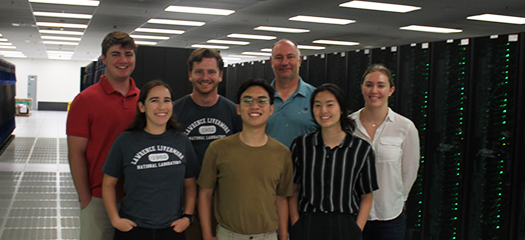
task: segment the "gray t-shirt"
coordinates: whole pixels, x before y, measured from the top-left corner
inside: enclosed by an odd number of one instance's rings
[[[158,229],[170,227],[171,223],[181,217],[183,210],[184,184],[185,178],[197,177],[201,167],[198,163],[191,143],[184,134],[168,131],[160,135],[153,135],[143,131],[126,131],[119,135],[112,146],[102,170],[105,174],[118,178],[123,178],[123,188],[124,196],[121,202],[119,213],[120,217],[132,220],[140,227]]]
[[[189,95],[187,95],[175,101],[173,109],[178,122],[183,126],[183,131],[189,138],[193,146],[201,165],[205,153],[210,143],[215,140],[223,138],[241,131],[242,129],[242,121],[240,117],[237,113],[236,106],[232,101],[222,96],[220,96],[216,104],[210,107],[203,107],[196,104]]]

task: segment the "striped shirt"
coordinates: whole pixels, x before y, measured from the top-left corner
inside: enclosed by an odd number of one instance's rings
[[[342,143],[338,146],[331,149],[324,144],[322,137],[321,130],[295,138],[291,146],[292,157],[294,164],[294,183],[298,184],[298,194],[299,192],[298,204],[299,212],[330,212],[350,214],[358,214],[361,196],[372,192],[378,189],[375,166],[375,157],[374,152],[370,144],[364,140],[348,132]]]

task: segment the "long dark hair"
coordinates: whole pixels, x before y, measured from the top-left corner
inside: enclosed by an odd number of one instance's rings
[[[315,119],[313,108],[316,95],[322,92],[327,91],[334,95],[339,105],[341,110],[340,123],[343,131],[349,132],[353,132],[356,126],[354,121],[348,117],[350,112],[346,99],[346,96],[342,89],[336,85],[331,83],[325,83],[314,90],[310,99],[310,106],[312,118]]]
[[[139,102],[145,105],[146,99],[149,93],[153,88],[158,86],[162,86],[168,89],[170,93],[172,101],[174,100],[173,92],[169,85],[164,82],[160,80],[153,80],[148,82],[141,88],[141,92],[139,96],[138,102]],[[139,108],[137,102],[137,107],[135,117],[133,123],[128,127],[126,131],[143,131],[147,124],[147,121],[145,113],[142,113]],[[174,112],[171,117],[168,121],[166,126],[166,130],[180,131],[182,126],[176,121]]]

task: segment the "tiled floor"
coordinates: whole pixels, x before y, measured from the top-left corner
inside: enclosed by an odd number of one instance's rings
[[[65,132],[66,112],[41,111],[33,111],[30,117],[16,117],[16,128],[13,133],[14,139],[0,157],[0,240],[69,239],[78,239],[79,229],[79,205],[76,192],[69,171],[67,160],[67,145]]]

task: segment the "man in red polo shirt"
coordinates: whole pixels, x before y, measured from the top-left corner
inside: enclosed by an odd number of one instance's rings
[[[99,82],[79,93],[71,104],[67,120],[68,149],[70,169],[79,198],[81,207],[80,218],[81,225],[80,230],[80,240],[100,240],[113,239],[113,229],[103,203],[101,190],[103,177],[102,169],[108,153],[117,135],[124,131],[133,121],[140,91],[130,76],[135,67],[135,55],[137,47],[133,39],[125,32],[116,31],[108,34],[102,42],[102,54],[101,58],[106,67],[106,74],[101,76]]]

